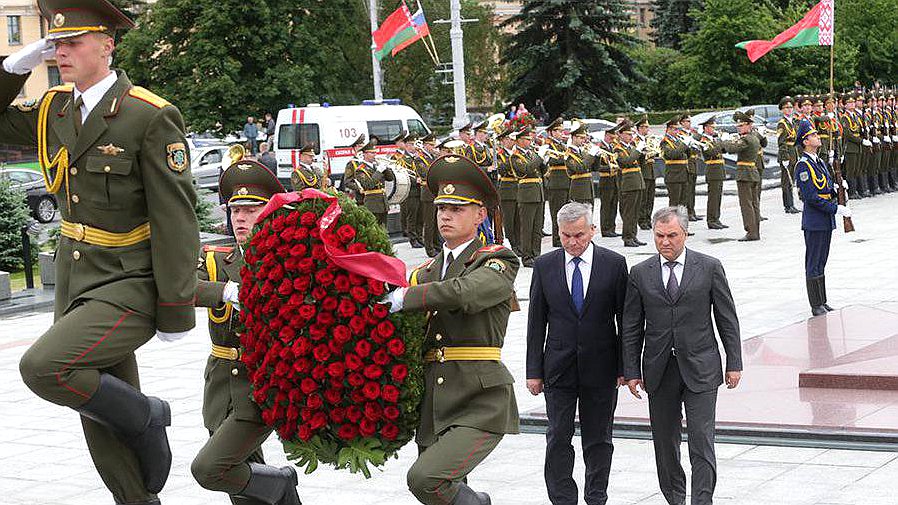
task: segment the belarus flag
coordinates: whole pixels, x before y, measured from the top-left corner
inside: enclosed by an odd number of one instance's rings
[[[417,11],[411,15],[404,1],[381,25],[373,34],[375,45],[375,55],[380,61],[388,53],[394,56],[403,49],[430,33],[423,11],[419,2]]]
[[[756,40],[740,42],[735,47],[746,49],[750,61],[754,62],[771,50],[777,48],[787,48],[818,45],[825,46],[833,44],[834,21],[834,11],[833,0],[822,0],[805,15],[803,19],[785,31],[776,36],[773,40]]]

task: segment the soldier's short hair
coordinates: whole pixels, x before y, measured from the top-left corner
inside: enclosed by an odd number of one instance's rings
[[[557,213],[557,219],[558,223],[572,223],[577,221],[582,218],[586,218],[586,224],[590,226],[593,225],[593,206],[588,204],[579,202],[569,202],[562,206]]]
[[[652,217],[652,228],[655,228],[656,223],[663,222],[665,223],[670,221],[671,219],[676,218],[683,230],[688,232],[689,219],[688,218],[688,212],[685,206],[680,205],[678,206],[671,206],[662,208],[655,212]]]

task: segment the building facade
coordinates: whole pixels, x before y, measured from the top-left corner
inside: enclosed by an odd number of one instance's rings
[[[46,25],[41,17],[36,1],[32,0],[0,0],[0,20],[3,30],[0,36],[0,59],[17,51],[27,44],[38,40],[46,35]],[[16,102],[20,102],[40,98],[49,87],[60,84],[59,70],[54,60],[43,63],[34,70],[25,85]]]

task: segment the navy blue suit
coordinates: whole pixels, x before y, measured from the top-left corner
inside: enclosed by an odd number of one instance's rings
[[[607,502],[607,487],[613,449],[611,434],[617,395],[616,380],[622,373],[620,330],[628,280],[626,261],[620,254],[594,245],[589,279],[583,279],[587,293],[580,313],[575,309],[565,272],[565,253],[561,248],[536,258],[532,275],[528,319],[526,372],[528,379],[543,379],[548,421],[545,476],[549,498],[554,505],[578,503],[577,487],[573,478],[574,452],[571,442],[574,432],[574,414],[579,408],[583,454],[586,470],[584,497],[587,505],[601,505]]]
[[[795,181],[803,200],[802,227],[804,231],[806,248],[806,278],[811,279],[824,275],[824,270],[829,254],[832,232],[835,228],[835,217],[837,209],[837,194],[833,186],[833,179],[830,168],[824,160],[803,153],[795,168]]]

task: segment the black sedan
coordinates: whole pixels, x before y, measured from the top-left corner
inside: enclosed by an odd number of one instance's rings
[[[58,207],[56,196],[47,192],[41,173],[33,170],[22,168],[1,168],[0,173],[0,178],[9,181],[12,188],[25,191],[27,202],[35,219],[42,223],[52,222],[55,217]]]

